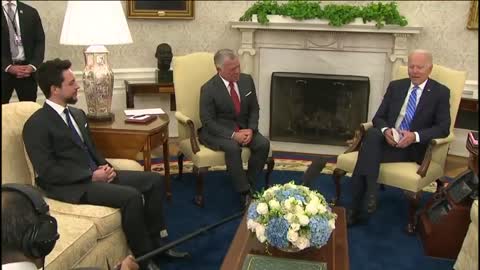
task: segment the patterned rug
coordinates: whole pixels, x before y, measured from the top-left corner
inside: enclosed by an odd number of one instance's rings
[[[294,158],[291,159],[287,158],[275,158],[275,165],[274,170],[285,171],[297,171],[304,172],[312,162],[311,160]],[[161,174],[164,174],[164,166],[162,160],[152,160],[152,170]],[[321,173],[324,174],[331,175],[336,167],[336,162],[328,162],[324,168]],[[183,169],[184,173],[192,173],[193,164],[191,161],[183,161]],[[178,165],[177,161],[170,161],[170,174],[173,175],[178,174]],[[424,188],[423,191],[432,193],[436,191],[436,184],[437,183],[433,182]],[[226,166],[214,166],[209,169],[211,171],[222,171],[226,170]],[[345,179],[350,179],[352,173],[347,173]],[[244,165],[245,170],[247,165],[245,163]]]

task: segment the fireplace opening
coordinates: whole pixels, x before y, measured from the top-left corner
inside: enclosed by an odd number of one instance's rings
[[[273,72],[271,79],[270,139],[276,141],[345,146],[347,141],[353,138],[355,130],[359,128],[360,123],[366,122],[368,114],[368,101],[370,89],[369,77],[357,76],[302,73],[280,72]]]

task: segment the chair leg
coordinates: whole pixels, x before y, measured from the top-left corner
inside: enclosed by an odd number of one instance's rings
[[[404,192],[407,198],[409,203],[408,216],[408,223],[406,229],[407,234],[412,235],[414,235],[416,231],[417,219],[417,214],[416,214],[419,204],[422,193],[421,191],[415,193],[406,191],[407,192]]]
[[[204,176],[207,171],[208,171],[208,167],[206,167],[198,168],[194,167],[194,172],[196,175],[196,193],[194,199],[194,204],[198,206],[203,208],[204,206],[204,200],[203,196],[204,190]]]
[[[179,151],[177,159],[178,167],[178,175],[177,180],[180,180],[182,178],[183,174],[183,164],[184,154],[180,152]]]
[[[336,168],[334,171],[332,176],[334,181],[336,192],[336,197],[334,197],[330,203],[332,205],[336,205],[340,202],[341,192],[341,182],[340,184],[341,179],[346,173],[346,171]]]
[[[267,189],[270,185],[270,176],[273,170],[275,163],[274,158],[272,157],[268,157],[267,162],[267,171],[265,177],[265,189]]]

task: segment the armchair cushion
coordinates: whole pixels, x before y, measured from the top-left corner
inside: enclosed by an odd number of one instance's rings
[[[456,261],[454,265],[455,270],[478,270],[478,200],[476,200],[472,203],[471,210],[471,221],[461,249]]]
[[[58,230],[60,237],[51,253],[46,258],[47,269],[70,269],[93,249],[97,243],[97,234],[95,226],[93,222],[88,220],[68,215],[59,214],[52,211],[51,214],[56,218],[58,225]]]
[[[426,177],[422,177],[416,173],[419,167],[419,165],[413,162],[405,162],[383,163],[380,166],[379,183],[387,184],[393,186],[409,191],[416,192],[422,189],[430,183],[436,180],[436,176],[443,174],[443,169],[438,163],[431,161]],[[349,172],[353,172],[357,161],[358,152],[352,152],[340,155],[337,157],[337,168]],[[388,178],[388,184],[386,181]]]
[[[206,167],[221,165],[225,165],[225,153],[221,151],[215,151],[205,146],[200,144],[200,151],[194,154],[191,147],[190,140],[188,139],[183,139],[178,144],[181,151],[185,156],[191,158],[193,163],[199,168]],[[242,158],[243,162],[247,162],[250,155],[250,149],[243,146],[242,151]]]
[[[50,211],[54,214],[58,214],[67,215],[78,218],[86,219],[92,222],[95,226],[98,232],[97,238],[100,239],[104,238],[108,236],[116,230],[121,228],[121,218],[120,209],[113,208],[101,206],[82,204],[72,204],[63,202],[48,198],[46,198],[46,202],[50,205]]]

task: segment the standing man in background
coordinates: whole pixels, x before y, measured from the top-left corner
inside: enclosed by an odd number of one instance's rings
[[[1,80],[2,104],[8,103],[15,88],[19,101],[36,101],[37,95],[37,83],[34,75],[39,65],[43,62],[45,47],[45,37],[43,28],[40,17],[36,9],[19,1],[2,0],[1,25],[2,59],[2,76]]]

